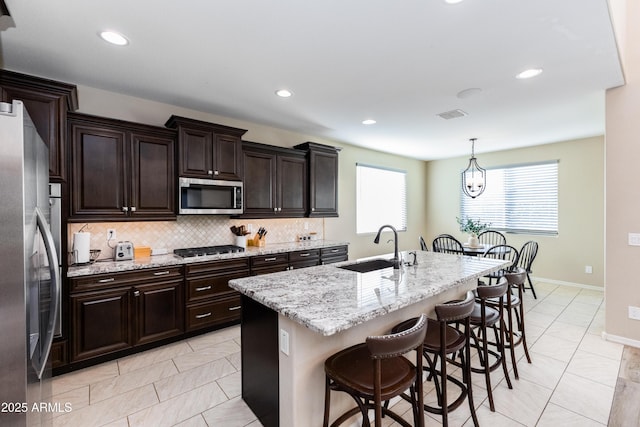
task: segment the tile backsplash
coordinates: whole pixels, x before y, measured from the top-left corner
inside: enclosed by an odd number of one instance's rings
[[[266,238],[267,243],[283,243],[297,241],[298,236],[314,233],[317,239],[324,239],[324,220],[320,218],[270,219],[231,219],[227,217],[213,216],[189,215],[187,216],[178,216],[177,221],[127,222],[83,223],[70,223],[67,229],[68,247],[71,252],[73,241],[73,233],[81,230],[91,233],[91,249],[101,249],[100,258],[108,258],[113,256],[113,248],[117,242],[127,240],[133,242],[134,246],[149,246],[153,249],[165,249],[170,253],[175,249],[180,248],[230,244],[234,244],[235,238],[230,230],[231,226],[250,225],[254,228],[251,237],[261,226],[268,230]],[[108,229],[116,229],[116,239],[110,242],[106,240]]]

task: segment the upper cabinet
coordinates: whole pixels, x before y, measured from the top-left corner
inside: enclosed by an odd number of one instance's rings
[[[69,112],[68,122],[71,160],[71,204],[70,221],[171,220],[176,218],[175,187],[175,131],[163,128]]]
[[[243,156],[244,180],[244,212],[243,217],[256,218],[282,217],[284,218],[303,217],[307,209],[307,169],[304,151],[277,147],[245,141],[242,148]]]
[[[173,115],[164,126],[178,130],[178,175],[183,177],[204,178],[227,180],[242,180],[241,138],[247,130],[225,126]]]
[[[338,217],[338,157],[339,149],[335,147],[309,142],[306,143],[295,146],[296,149],[307,150],[307,155],[309,176],[308,209],[307,216],[312,217]]]
[[[49,148],[49,174],[52,181],[58,182],[66,180],[66,153],[65,149],[66,119],[67,111],[75,111],[78,107],[77,93],[76,86],[68,84],[26,75],[0,69],[0,84],[1,98],[3,102],[11,102],[16,99],[23,102],[39,134]]]

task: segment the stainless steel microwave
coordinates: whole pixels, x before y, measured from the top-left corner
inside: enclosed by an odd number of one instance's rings
[[[243,183],[240,181],[229,181],[189,178],[179,177],[179,214],[226,214],[233,215],[243,213]]]

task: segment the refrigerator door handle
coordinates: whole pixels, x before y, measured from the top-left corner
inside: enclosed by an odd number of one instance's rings
[[[50,303],[50,314],[47,328],[43,343],[43,351],[41,359],[35,369],[40,380],[46,367],[46,363],[50,352],[55,331],[55,323],[58,313],[59,300],[61,296],[60,276],[58,259],[53,238],[44,214],[36,206],[35,210],[38,228],[42,234],[43,239],[48,259],[50,272],[52,279],[52,297]]]

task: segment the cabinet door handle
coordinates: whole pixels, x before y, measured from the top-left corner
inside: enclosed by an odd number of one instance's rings
[[[214,175],[217,175],[215,176],[219,175],[219,171],[217,170],[216,170],[214,171]]]
[[[213,175],[213,171],[212,170],[208,170],[207,173],[209,175]]]
[[[140,296],[140,291],[136,291],[138,290],[134,291],[134,296],[136,297]]]
[[[307,257],[311,255],[310,253],[303,253],[305,254],[301,254],[298,256],[303,257]]]
[[[274,212],[278,212],[278,208],[276,207],[274,207]]]
[[[273,258],[265,258],[264,261],[267,262],[275,261],[278,259],[275,257],[271,257]]]
[[[338,252],[340,250],[338,249],[332,249],[331,252],[334,253]]]
[[[115,279],[113,278],[105,278],[107,279],[102,279],[97,282],[99,283],[107,283],[115,281]]]
[[[164,271],[160,272],[156,272],[152,274],[155,276],[159,276],[166,275],[170,274],[170,271]]]
[[[194,288],[196,289],[194,290],[198,292],[203,291],[209,290],[213,287],[209,285],[210,286],[206,286]]]
[[[210,312],[202,314],[200,314],[195,316],[196,319],[200,319],[208,317],[212,315],[212,313]]]
[[[282,211],[282,209],[280,206],[278,209],[278,212]]]
[[[313,208],[312,206],[311,211],[314,212],[315,210],[314,206]]]
[[[123,206],[122,209],[123,212],[128,212],[129,208],[125,206]]]
[[[228,309],[229,311],[233,311],[241,309],[241,306],[235,306],[233,307],[229,307]]]
[[[137,211],[136,210],[136,207],[132,207],[129,209],[133,212]]]

